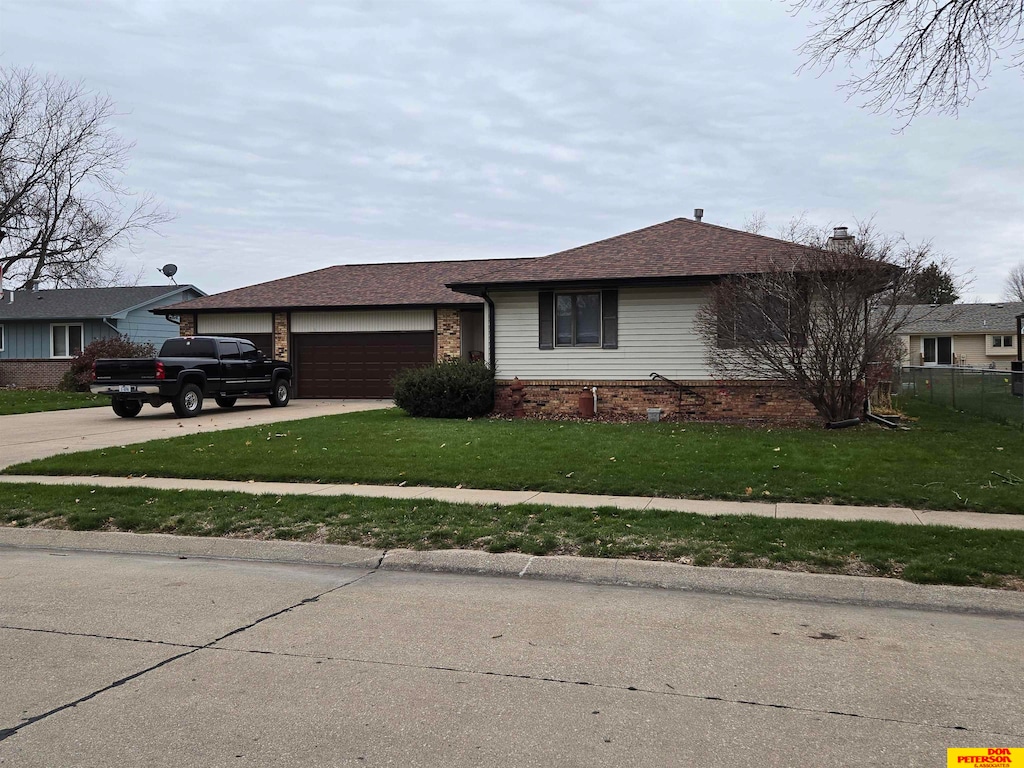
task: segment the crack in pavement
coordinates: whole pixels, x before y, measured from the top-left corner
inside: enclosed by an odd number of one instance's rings
[[[302,606],[317,602],[321,598],[336,591],[352,585],[376,573],[375,569],[355,578],[281,609],[261,617],[243,626],[234,629],[214,639],[203,645],[193,646],[184,645],[188,650],[163,660],[146,668],[126,676],[70,702],[60,705],[48,711],[26,719],[10,728],[0,728],[0,743],[26,728],[61,712],[75,707],[171,663],[206,649],[226,639]],[[76,633],[59,632],[48,630],[25,630],[72,635]],[[165,644],[160,641],[134,640],[136,642]],[[132,640],[129,638],[115,638],[109,639],[122,640]],[[103,637],[99,635],[86,635],[81,636]],[[176,645],[171,642],[166,645]]]
[[[73,637],[78,637],[120,641],[145,644],[163,645],[173,647],[199,649],[205,646],[193,644],[169,641],[108,635],[41,628],[26,627],[0,624],[0,630],[6,630],[17,631]]]
[[[672,690],[664,690],[614,684],[565,679],[518,673],[512,673],[424,664],[346,657],[338,657],[254,649],[214,647],[209,650],[233,653],[240,653],[381,666],[454,673],[460,674],[595,688],[599,689],[674,697],[700,701],[715,702],[820,715],[825,715],[866,720],[876,722],[1013,738],[1023,738],[1024,733],[1008,733],[956,725],[941,724],[834,710],[828,710],[777,703],[730,698]]]

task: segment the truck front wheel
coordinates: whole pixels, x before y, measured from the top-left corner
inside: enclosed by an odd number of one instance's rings
[[[189,383],[183,386],[173,401],[173,407],[176,414],[179,418],[187,418],[196,416],[201,412],[203,401],[203,395],[201,390],[197,385]]]
[[[137,416],[140,412],[142,408],[142,403],[140,400],[117,398],[112,398],[111,405],[115,414],[123,418],[129,418]]]
[[[280,378],[274,382],[272,391],[268,398],[271,405],[275,407],[283,407],[287,405],[290,400],[290,387],[289,383],[286,379]]]

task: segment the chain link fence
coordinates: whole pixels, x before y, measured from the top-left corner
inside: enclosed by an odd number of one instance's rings
[[[893,394],[906,398],[916,398],[1003,423],[1024,428],[1024,397],[1020,396],[1024,388],[1024,372],[947,366],[912,367],[908,366],[901,369],[898,382],[893,382]]]

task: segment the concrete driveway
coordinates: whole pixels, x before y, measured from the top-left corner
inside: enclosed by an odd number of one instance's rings
[[[584,584],[381,571],[372,564],[349,568],[0,548],[0,765],[34,766],[611,766],[727,765],[732,766],[945,765],[946,747],[1024,745],[1020,618],[842,605]]]
[[[129,419],[120,418],[108,407],[103,407],[0,416],[0,469],[13,464],[62,453],[128,444],[188,434],[390,407],[393,402],[381,400],[293,400],[286,408],[273,408],[263,399],[241,400],[231,409],[218,408],[211,401],[207,402],[200,416],[189,419],[179,419],[168,404],[160,409],[145,405],[139,416]]]

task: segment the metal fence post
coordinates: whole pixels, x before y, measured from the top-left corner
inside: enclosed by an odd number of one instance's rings
[[[952,406],[955,410],[956,406],[955,374],[956,368],[953,366],[950,367],[951,375],[951,396]]]
[[[933,374],[927,379],[930,396],[930,402],[934,404],[935,392],[935,388],[934,386],[935,382],[935,378]]]
[[[981,373],[981,415],[984,416],[985,414],[985,373],[983,370]]]

